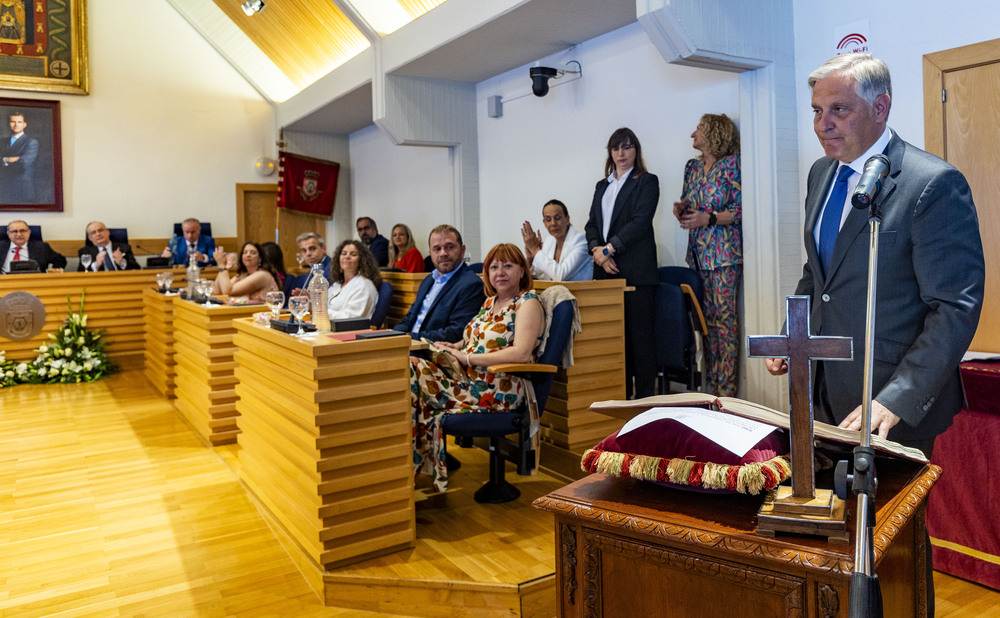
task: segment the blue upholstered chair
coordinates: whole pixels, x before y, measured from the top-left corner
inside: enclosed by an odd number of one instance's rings
[[[700,276],[695,270],[684,267],[663,267],[658,269],[659,283],[656,293],[654,332],[659,393],[667,394],[670,381],[682,383],[689,390],[699,390],[705,383],[703,372],[699,369],[698,356],[699,344],[706,334],[707,327],[701,307],[703,300],[703,283]]]
[[[200,231],[200,235],[205,236],[212,237],[212,228],[210,222],[200,222],[201,229]],[[175,223],[173,227],[173,236],[182,236],[183,234],[182,223]]]
[[[532,442],[538,427],[532,427],[532,417],[537,419],[543,411],[555,376],[571,335],[574,313],[573,301],[565,300],[553,308],[549,337],[544,351],[535,363],[490,366],[488,370],[493,373],[504,372],[527,379],[526,405],[521,409],[505,412],[486,411],[480,412],[446,413],[441,417],[444,434],[455,436],[460,447],[474,446],[474,438],[490,452],[490,479],[473,495],[476,502],[495,503],[509,502],[519,497],[520,491],[505,479],[505,462],[510,461],[515,464],[518,474],[529,475],[536,468],[537,455]],[[516,434],[516,439],[506,437]]]
[[[393,289],[392,285],[386,281],[382,281],[381,285],[379,289],[377,302],[371,319],[370,326],[376,328],[380,328],[384,322],[389,308],[392,297]]]

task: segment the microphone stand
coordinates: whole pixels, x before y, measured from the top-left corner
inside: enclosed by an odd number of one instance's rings
[[[873,535],[877,481],[875,474],[875,453],[871,445],[871,433],[873,352],[878,253],[878,238],[881,219],[881,209],[872,198],[869,211],[870,236],[869,246],[868,295],[867,300],[863,395],[862,401],[863,409],[861,436],[860,444],[853,451],[853,474],[849,479],[852,483],[852,491],[857,496],[854,563],[849,592],[849,618],[879,618],[883,616],[882,597],[878,577],[874,572],[874,554]]]

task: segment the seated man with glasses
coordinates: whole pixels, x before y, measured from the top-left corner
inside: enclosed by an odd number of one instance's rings
[[[22,220],[14,220],[7,225],[7,240],[0,241],[0,254],[2,261],[0,268],[0,273],[7,274],[11,272],[11,262],[32,260],[37,263],[40,271],[44,272],[50,269],[64,269],[67,263],[66,258],[51,248],[48,243],[39,240],[35,241],[30,240],[31,232],[27,223]]]
[[[135,259],[129,244],[113,242],[110,238],[110,233],[105,224],[99,221],[95,221],[88,224],[86,228],[86,235],[91,244],[83,246],[77,252],[82,261],[77,268],[78,272],[89,271],[103,271],[136,270],[141,268]],[[84,266],[84,255],[90,255],[90,266]]]

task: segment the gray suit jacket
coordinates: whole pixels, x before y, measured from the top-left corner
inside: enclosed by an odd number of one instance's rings
[[[874,345],[873,392],[876,400],[902,419],[889,433],[889,439],[910,443],[931,440],[946,429],[962,406],[963,394],[958,365],[976,330],[984,294],[985,267],[977,216],[969,186],[963,175],[948,163],[901,140],[895,133],[886,148],[891,170],[875,200],[883,208],[878,243],[878,267]],[[838,164],[836,160],[823,158],[814,164],[809,172],[805,227],[806,263],[795,293],[811,296],[811,327],[815,334],[853,337],[855,361],[823,361],[822,378],[830,405],[833,423],[839,423],[862,402],[869,240],[868,212],[853,208],[837,237],[829,274],[822,275],[813,230]]]

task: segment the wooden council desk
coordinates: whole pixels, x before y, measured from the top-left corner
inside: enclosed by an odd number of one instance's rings
[[[331,568],[413,547],[415,541],[414,486],[409,397],[409,337],[402,336],[344,342],[326,334],[300,339],[254,323],[249,319],[235,319],[236,369],[240,435],[239,468],[241,477],[278,523],[283,537],[293,541],[295,551],[289,551],[312,586],[326,599],[326,571]]]
[[[123,369],[139,369],[143,364],[145,327],[143,305],[143,291],[156,285],[157,270],[132,270],[112,272],[14,274],[0,276],[0,297],[15,291],[28,292],[38,297],[46,308],[45,324],[41,332],[31,339],[23,341],[0,340],[0,349],[4,350],[9,360],[32,360],[38,355],[33,351],[48,340],[48,336],[60,328],[68,315],[67,298],[69,294],[74,314],[78,310],[82,291],[86,293],[84,312],[88,317],[88,329],[106,331],[103,341],[107,344],[106,350],[110,358]]]
[[[263,304],[243,305],[205,305],[176,298],[172,303],[176,378],[174,407],[206,442],[212,445],[235,443],[238,432],[235,383],[236,352],[234,319],[267,310]]]
[[[597,281],[567,282],[535,281],[535,289],[540,292],[554,285],[565,285],[576,298],[581,318],[582,331],[574,341],[574,366],[568,369],[560,369],[556,376],[545,410],[540,418],[541,450],[538,462],[542,468],[568,479],[580,478],[584,474],[580,468],[580,460],[584,452],[608,435],[621,428],[625,421],[588,410],[594,401],[625,398],[624,280],[602,280]],[[429,274],[418,274],[386,272],[381,275],[393,285],[393,297],[386,321],[391,325],[399,322],[416,299],[419,284]]]
[[[559,615],[563,617],[659,616],[708,618],[741,616],[847,618],[854,543],[835,543],[812,537],[779,533],[774,539],[754,535],[756,516],[762,497],[687,492],[650,483],[593,474],[534,501],[534,507],[554,512]],[[924,518],[926,496],[941,472],[937,466],[880,458],[876,461],[879,477],[874,545],[886,616],[924,617],[927,611]],[[849,530],[854,530],[852,498]],[[833,486],[823,479],[819,486]]]
[[[145,327],[145,346],[144,355],[146,376],[160,394],[169,400],[174,398],[175,379],[176,375],[173,316],[173,302],[180,299],[179,295],[169,295],[161,293],[152,288],[147,288],[142,292]]]

